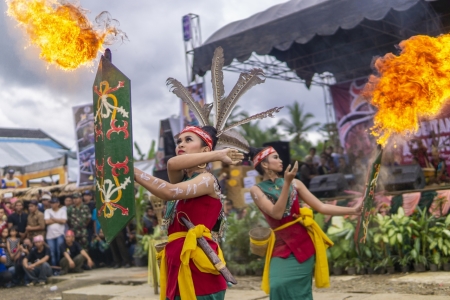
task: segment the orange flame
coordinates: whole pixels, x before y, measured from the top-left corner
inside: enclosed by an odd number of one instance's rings
[[[385,145],[392,134],[409,134],[417,131],[419,127],[419,121],[432,118],[438,114],[450,97],[450,35],[446,34],[435,38],[427,36],[415,36],[400,43],[401,54],[397,56],[391,53],[376,59],[374,66],[379,74],[370,76],[362,94],[366,97],[371,98],[371,102],[378,110],[374,118],[374,126],[371,133],[377,137],[378,144]]]
[[[121,32],[105,21],[105,28],[96,30],[86,16],[86,11],[69,3],[61,4],[54,0],[12,0],[7,2],[8,6],[7,14],[16,19],[19,24],[26,32],[29,38],[30,43],[39,47],[41,51],[40,58],[51,64],[55,64],[65,70],[72,70],[84,65],[91,65],[98,52],[102,50],[102,46],[110,35],[116,35]]]

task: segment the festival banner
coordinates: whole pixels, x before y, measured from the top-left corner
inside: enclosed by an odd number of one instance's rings
[[[77,180],[77,186],[89,186],[94,184],[95,163],[94,140],[95,142],[94,131],[94,116],[92,103],[73,107],[73,112],[75,127],[75,133],[77,141],[77,153],[79,169],[79,172]]]
[[[192,111],[190,111],[186,103],[180,100],[181,105],[180,120],[180,128],[184,128],[187,126],[198,126],[199,123]],[[192,94],[194,100],[200,103],[202,107],[206,101],[204,85],[203,83],[197,83],[199,84],[194,84],[187,87],[188,91]]]
[[[363,157],[365,161],[369,158],[376,146],[376,139],[370,134],[373,123],[373,117],[376,111],[374,107],[369,104],[361,94],[367,80],[366,78],[336,84],[330,87],[341,145],[346,149],[348,156],[359,157]],[[423,168],[432,168],[432,164],[433,154],[445,160],[448,172],[450,172],[450,104],[442,109],[440,114],[427,121],[425,120],[420,123],[418,131],[410,136],[406,137],[396,137],[394,141],[390,142],[386,145],[383,158],[384,164],[395,165],[409,164],[413,163],[413,157],[418,157]],[[421,159],[421,152],[426,159],[426,164]]]
[[[131,93],[130,80],[105,57],[109,49],[101,59],[93,86],[93,97],[95,113],[95,150],[96,162],[95,166],[96,182],[96,206],[99,220],[107,242],[111,242],[118,232],[122,230],[135,215],[135,204],[133,158],[133,145],[131,121]]]

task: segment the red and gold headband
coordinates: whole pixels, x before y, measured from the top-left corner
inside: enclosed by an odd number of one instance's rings
[[[266,148],[261,151],[254,157],[253,162],[254,167],[255,167],[259,164],[267,157],[271,154],[276,152],[276,150],[272,147],[271,146]]]
[[[213,141],[209,134],[200,128],[195,126],[187,126],[182,130],[180,134],[186,133],[187,132],[191,132],[197,135],[206,143],[210,150],[213,150]]]

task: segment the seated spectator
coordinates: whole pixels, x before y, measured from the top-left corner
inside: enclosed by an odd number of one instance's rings
[[[0,248],[0,285],[3,286],[7,287],[11,287],[12,283],[12,275],[7,269],[5,263],[6,265],[6,254],[4,248]]]
[[[143,217],[144,228],[144,233],[151,235],[154,233],[154,227],[158,225],[158,221],[156,216],[152,207],[148,207],[146,211],[146,213]]]
[[[31,200],[28,206],[28,210],[29,214],[28,214],[26,231],[27,233],[29,238],[32,239],[36,236],[40,235],[45,236],[45,225],[44,214],[38,210],[38,201],[35,200]]]
[[[48,277],[52,276],[52,270],[48,262],[50,259],[51,254],[50,250],[44,243],[44,238],[41,234],[33,238],[34,246],[31,250],[28,256],[23,259],[23,265],[25,272],[32,281],[26,286],[31,286],[36,284],[41,285],[45,285],[47,281]]]
[[[303,182],[307,188],[309,188],[309,184],[312,178],[316,176],[317,176],[317,170],[314,168],[313,163],[313,158],[309,155],[308,154],[305,158],[305,163],[300,167],[299,172],[299,180]]]
[[[327,163],[327,157],[325,155],[321,155],[320,159],[320,163],[318,169],[318,175],[324,175],[328,174],[330,170],[329,169]]]
[[[25,238],[22,244],[19,244],[19,251],[18,249],[19,254],[17,259],[14,264],[13,281],[13,283],[17,285],[21,284],[22,279],[23,280],[25,285],[27,285],[31,282],[28,276],[25,272],[23,265],[23,260],[29,255],[30,251],[32,248],[32,244],[30,239],[29,238]]]
[[[22,241],[26,236],[26,231],[27,221],[28,215],[22,211],[24,207],[22,201],[19,200],[14,203],[14,208],[15,212],[11,214],[8,218],[8,225],[9,227],[16,226],[18,227],[19,235]]]
[[[60,247],[64,242],[65,225],[67,221],[67,212],[59,207],[60,203],[57,197],[50,200],[51,207],[50,209],[46,209],[44,215],[45,223],[47,224],[47,228],[46,239],[51,251],[51,260],[52,266],[57,266],[61,255],[60,251]]]
[[[110,247],[109,249],[109,244],[106,242],[105,237],[102,230],[100,228],[98,235],[95,235],[91,243],[91,252],[90,250],[91,255],[96,267],[100,267],[107,266],[111,265],[112,261],[112,255]]]
[[[351,168],[347,164],[344,157],[340,157],[339,160],[339,164],[338,173],[347,174],[351,174],[352,172]]]
[[[91,269],[94,264],[92,260],[85,250],[81,246],[78,242],[75,241],[75,235],[72,230],[68,230],[65,235],[65,239],[64,243],[60,247],[60,253],[62,253],[60,262],[61,270],[60,275],[66,274],[70,272],[77,273],[83,273],[83,265],[86,259],[87,260],[87,264]]]

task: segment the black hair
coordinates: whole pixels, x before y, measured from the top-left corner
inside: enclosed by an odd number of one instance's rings
[[[11,231],[17,231],[15,232],[19,233],[18,226],[14,225],[9,229],[9,234],[11,234]]]
[[[249,160],[253,161],[254,157],[260,152],[266,148],[258,148],[250,147],[248,156],[249,158]],[[260,163],[256,166],[254,166],[256,171],[261,175],[264,175],[264,171]],[[267,162],[267,157],[263,159],[262,162]]]
[[[210,150],[214,150],[216,146],[218,139],[216,136],[217,134],[217,129],[212,126],[208,126],[210,125],[201,127],[202,130],[208,134],[211,138],[213,143],[212,144],[212,149]],[[202,139],[202,147],[204,147],[208,146]]]

